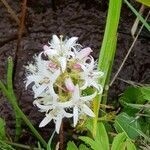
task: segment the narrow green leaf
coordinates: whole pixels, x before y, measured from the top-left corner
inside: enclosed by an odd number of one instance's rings
[[[137,17],[144,25],[147,29],[149,32],[150,30],[150,26],[145,20],[138,12],[127,0],[124,0],[124,1],[132,11]]]
[[[80,144],[79,149],[80,150],[90,150],[86,145],[82,144]]]
[[[92,138],[94,138],[94,141],[93,142],[98,145],[102,145],[103,149],[104,150],[109,150],[109,142],[108,137],[104,124],[101,122],[100,121],[97,125],[96,135]],[[92,135],[93,127],[92,120],[90,119],[86,122],[86,126],[87,128],[91,133]]]
[[[98,130],[97,128],[97,134],[95,140],[97,143],[101,143],[101,144],[103,148],[103,150],[109,150],[109,142],[107,133],[104,125],[102,124],[104,123],[98,123],[98,128],[97,126]]]
[[[137,0],[137,2],[139,2],[149,7],[150,7],[150,0]]]
[[[141,92],[143,96],[143,99],[150,101],[150,87],[139,87],[139,89]]]
[[[39,142],[38,143],[38,150],[44,150],[41,146]]]
[[[69,141],[67,144],[67,150],[78,150],[78,149],[74,142],[73,141]]]
[[[92,139],[86,136],[80,136],[79,139],[86,143],[88,145],[94,150],[102,150],[100,148],[103,146],[101,145],[98,143],[97,143]]]
[[[12,146],[8,144],[3,141],[0,140],[0,150],[15,150]]]
[[[6,125],[5,121],[1,118],[0,119],[0,140],[6,140],[6,134],[5,129]]]
[[[96,99],[94,102],[94,112],[96,116],[94,119],[93,124],[93,136],[95,136],[97,128],[97,124],[99,111],[99,106],[101,102],[104,103],[106,103],[108,86],[113,63],[116,50],[117,36],[117,32],[119,21],[121,8],[122,4],[122,0],[109,0],[109,7],[108,12],[107,19],[104,36],[100,52],[99,57],[98,66],[99,70],[103,71],[104,72],[104,76],[103,77],[100,81],[101,84],[104,89],[105,97],[103,97],[103,94],[100,94]]]
[[[51,147],[52,140],[54,136],[55,132],[56,131],[54,131],[51,136],[48,142],[47,146],[47,150],[52,150]]]
[[[122,142],[123,144],[126,138],[126,134],[123,132],[118,134],[117,135],[114,139],[112,145],[111,150],[122,150],[120,149],[122,145]]]
[[[127,142],[126,146],[127,144],[127,150],[136,150],[136,147],[135,146],[130,139],[127,139],[126,144]]]

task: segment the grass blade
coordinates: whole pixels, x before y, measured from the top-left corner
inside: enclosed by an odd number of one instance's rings
[[[149,32],[150,30],[150,26],[146,21],[138,12],[139,11],[135,11],[137,10],[126,0],[124,0],[124,1],[132,11],[137,17],[144,25],[147,29]]]

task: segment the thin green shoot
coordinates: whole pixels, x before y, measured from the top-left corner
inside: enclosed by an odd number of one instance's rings
[[[147,29],[149,32],[150,30],[150,26],[147,22],[140,14],[127,0],[124,0],[124,1],[132,11],[142,23]]]

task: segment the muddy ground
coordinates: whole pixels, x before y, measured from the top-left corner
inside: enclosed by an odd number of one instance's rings
[[[101,45],[103,36],[107,10],[107,3],[97,2],[99,1],[85,0],[81,1],[77,0],[65,0],[61,1],[57,0],[55,4],[52,4],[50,0],[33,0],[28,3],[27,15],[26,20],[26,25],[27,33],[23,37],[21,42],[21,46],[18,53],[18,64],[16,68],[15,84],[14,85],[17,97],[20,105],[22,109],[25,113],[32,121],[34,125],[38,128],[38,124],[42,119],[42,114],[38,113],[37,109],[32,105],[33,98],[31,90],[25,90],[24,82],[25,78],[25,74],[24,67],[22,67],[32,60],[32,56],[42,50],[42,46],[47,43],[48,40],[50,40],[52,34],[56,34],[58,35],[62,34],[69,37],[74,36],[79,36],[79,42],[84,46],[90,46],[94,51],[92,54],[96,60],[99,54],[99,49]],[[150,83],[150,35],[146,29],[143,30],[141,34],[135,45],[133,50],[119,75],[119,77],[125,80],[131,80],[136,82],[145,83]],[[0,78],[4,81],[6,77],[7,59],[8,56],[14,56],[16,47],[18,26],[7,11],[0,1]],[[117,51],[113,68],[112,77],[114,75],[126,54],[133,40],[130,31],[132,25],[134,21],[135,17],[127,7],[124,3],[123,5],[119,27]],[[6,120],[8,133],[12,134],[14,130],[14,126],[13,115],[10,105],[7,103],[5,98],[0,93],[0,116]],[[117,100],[118,96],[129,85],[122,81],[116,80],[113,85],[110,89],[109,97],[109,101]],[[23,130],[21,141],[26,144],[35,142],[34,141],[29,130]],[[11,1],[13,0],[7,0],[11,6],[16,12],[19,16],[20,10],[20,4],[19,0]],[[50,135],[50,130],[53,129],[53,125],[51,124],[44,129],[40,129],[42,135],[47,139]],[[135,8],[140,8],[137,4]]]

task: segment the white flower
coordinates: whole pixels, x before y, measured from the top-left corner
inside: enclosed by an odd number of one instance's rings
[[[82,49],[76,53],[76,57],[75,55],[76,59],[77,59],[81,60],[88,57],[89,56],[91,52],[93,52],[91,48],[89,47],[85,47],[87,48]]]
[[[68,118],[72,117],[72,114],[66,112],[63,108],[57,107],[53,109],[48,113],[47,112],[45,117],[41,122],[39,126],[39,127],[43,127],[49,123],[50,122],[52,121],[50,120],[54,120],[55,125],[55,129],[58,134],[60,129],[61,123],[63,118],[67,117]]]
[[[65,71],[67,62],[70,58],[70,57],[74,57],[74,52],[72,52],[77,50],[76,49],[75,47],[80,44],[77,44],[76,42],[78,38],[77,37],[73,37],[67,40],[63,41],[62,38],[64,37],[60,36],[60,40],[56,35],[53,35],[51,42],[50,41],[49,46],[45,45],[43,48],[44,50],[44,54],[48,56],[51,59],[56,59],[60,65],[63,73]],[[73,51],[71,50],[73,49]]]
[[[95,88],[100,92],[98,93],[102,93],[102,86],[98,83],[98,79],[103,76],[103,72],[99,71],[96,69],[95,69],[97,64],[95,64],[93,57],[90,57],[90,61],[89,63],[81,64],[81,69],[82,67],[83,72],[80,73],[80,77],[83,81],[84,83],[82,87],[79,88],[83,90],[86,89],[86,88],[91,86]]]
[[[73,91],[72,97],[70,103],[73,103],[69,105],[71,106],[72,104],[73,106],[73,119],[74,125],[75,127],[77,123],[80,115],[85,114],[91,117],[95,117],[95,115],[93,112],[87,105],[89,102],[90,101],[94,100],[93,99],[97,94],[97,92],[94,93],[94,94],[87,96],[83,96],[85,97],[80,96],[80,92],[79,87],[77,84],[75,87],[74,93]]]
[[[53,88],[53,85],[60,74],[60,69],[55,70],[55,72],[51,72],[48,67],[48,61],[43,60],[41,59],[41,55],[37,56],[39,57],[35,57],[36,62],[35,63],[36,71],[32,72],[30,70],[32,69],[28,70],[28,71],[26,82],[26,87],[33,82],[34,82],[34,84],[32,88],[34,92],[34,98],[36,98],[46,90],[49,90],[50,94],[54,96],[55,96],[55,92]],[[32,64],[32,68],[34,68],[33,66]]]
[[[34,105],[35,105],[39,108],[41,112],[46,112],[45,117],[41,122],[39,126],[39,127],[43,127],[47,125],[50,121],[51,123],[51,120],[54,120],[55,125],[55,129],[58,134],[60,129],[60,128],[62,120],[62,119],[66,117],[67,118],[69,118],[73,116],[71,113],[67,113],[64,109],[65,108],[65,104],[61,103],[60,103],[56,100],[59,98],[53,98],[52,100],[51,98],[47,104],[41,104],[41,99],[40,100],[36,100],[34,101]],[[49,97],[50,99],[50,96],[47,96],[45,100],[48,101],[48,99],[47,98]],[[45,97],[43,99],[42,97],[42,101],[43,101]]]
[[[102,93],[102,87],[99,82],[98,83],[99,78],[103,76],[103,72],[99,71],[97,67],[97,64],[94,59],[90,54],[92,51],[90,47],[82,49],[81,45],[77,44],[77,37],[73,37],[69,39],[64,40],[61,35],[59,39],[56,35],[53,35],[51,42],[43,46],[44,51],[39,54],[39,55],[34,57],[35,63],[29,65],[25,67],[27,69],[26,82],[26,87],[33,83],[32,87],[34,94],[34,98],[36,98],[33,103],[39,110],[41,112],[45,113],[45,116],[38,127],[43,127],[53,120],[55,124],[55,129],[58,134],[60,129],[63,118],[68,118],[73,117],[73,125],[76,126],[79,119],[86,115],[91,117],[95,117],[95,115],[91,108],[91,102],[98,93]],[[90,95],[86,95],[85,91],[88,87],[92,87],[95,92]],[[47,56],[44,61],[44,55]],[[85,95],[82,94],[85,93]]]

